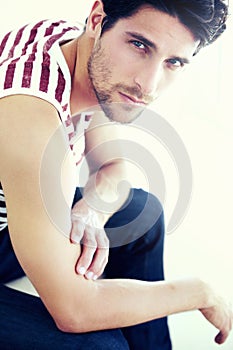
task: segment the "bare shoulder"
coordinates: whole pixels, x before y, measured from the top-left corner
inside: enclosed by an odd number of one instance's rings
[[[60,122],[55,107],[44,100],[32,96],[24,95],[11,95],[13,96],[5,97],[0,99],[0,131],[1,135],[0,142],[4,150],[4,143],[7,139],[13,142],[7,142],[8,146],[18,140],[23,136],[28,138],[34,137],[41,132],[40,126],[44,126],[43,128],[44,134],[39,136],[48,137],[58,126]],[[15,136],[10,138],[10,135]]]

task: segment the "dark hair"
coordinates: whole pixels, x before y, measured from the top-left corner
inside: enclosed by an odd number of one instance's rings
[[[179,21],[189,29],[197,40],[201,40],[196,52],[198,52],[203,47],[213,42],[223,33],[226,28],[226,21],[228,13],[228,4],[221,0],[126,0],[102,0],[106,16],[103,21],[102,26],[102,34],[107,30],[113,27],[114,24],[120,19],[129,17],[135,14],[143,5],[149,5],[156,9],[179,19]]]

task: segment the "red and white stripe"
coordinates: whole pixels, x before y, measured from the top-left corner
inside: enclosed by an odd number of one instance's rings
[[[70,106],[71,80],[69,70],[59,44],[64,41],[74,39],[80,35],[82,29],[77,23],[73,24],[63,21],[44,20],[37,23],[27,25],[18,30],[13,31],[5,36],[0,44],[0,98],[6,96],[17,94],[26,94],[42,98],[54,105],[58,112],[65,129],[70,145],[71,150],[73,150],[74,137],[75,133],[73,124],[71,119]],[[0,186],[0,230],[4,228],[7,224],[6,210],[4,194]],[[79,133],[87,127],[89,120],[78,125]],[[76,164],[80,163],[83,152],[76,152]]]

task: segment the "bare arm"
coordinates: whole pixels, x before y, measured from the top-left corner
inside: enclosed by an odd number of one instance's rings
[[[128,182],[129,179],[127,169],[127,163],[124,158],[124,151],[122,147],[118,125],[111,122],[105,117],[103,112],[97,112],[93,117],[93,119],[85,135],[85,153],[90,171],[90,177],[86,187],[86,198],[89,199],[91,204],[97,202],[97,209],[102,210],[108,218],[120,208],[126,200],[129,193],[130,184]]]
[[[133,280],[104,280],[90,281],[76,274],[74,267],[80,253],[80,246],[71,244],[69,238],[70,220],[69,211],[65,208],[70,207],[74,190],[72,161],[67,157],[62,171],[63,179],[64,202],[58,202],[57,194],[60,190],[54,178],[57,167],[56,161],[60,161],[58,151],[67,147],[62,135],[58,132],[55,137],[53,146],[47,160],[50,167],[46,174],[47,183],[55,210],[53,218],[63,216],[62,231],[49,214],[49,208],[45,206],[41,192],[40,172],[46,146],[59,125],[59,120],[53,107],[43,101],[29,97],[15,96],[0,101],[0,156],[1,170],[0,179],[6,196],[9,222],[9,227],[14,249],[23,268],[37,290],[48,310],[61,330],[72,332],[80,332],[128,326],[178,312],[204,308],[209,311],[209,315],[205,315],[226,337],[229,333],[231,317],[229,309],[215,297],[214,293],[202,282],[197,279],[172,282],[145,282]]]
[[[71,239],[75,242],[82,242],[82,252],[77,264],[76,269],[77,273],[83,274],[86,278],[95,279],[101,276],[108,261],[109,245],[108,239],[104,230],[104,226],[108,220],[123,204],[127,198],[129,193],[129,184],[127,180],[127,172],[120,141],[120,137],[117,125],[110,122],[104,115],[104,113],[99,111],[94,114],[90,125],[85,134],[85,154],[89,169],[89,178],[84,190],[83,197],[72,209],[72,226]]]

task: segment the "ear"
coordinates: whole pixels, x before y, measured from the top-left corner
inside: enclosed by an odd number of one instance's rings
[[[101,34],[101,26],[103,19],[106,15],[103,8],[103,4],[101,0],[96,0],[93,5],[89,16],[87,21],[86,28],[86,32],[90,37],[94,39]]]

